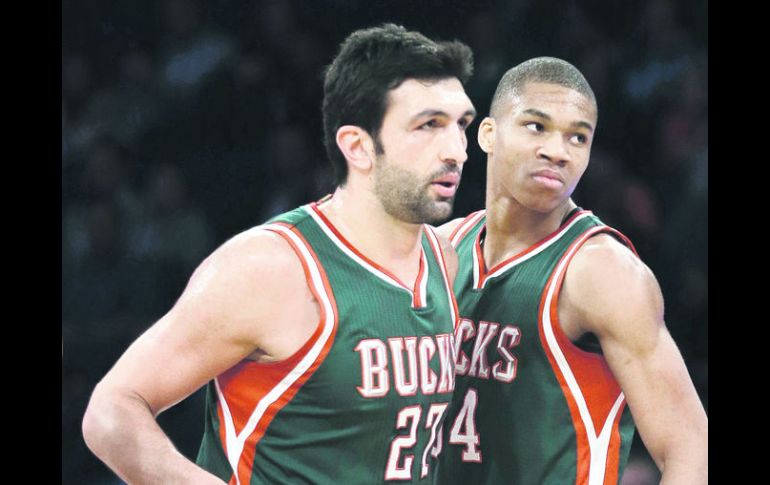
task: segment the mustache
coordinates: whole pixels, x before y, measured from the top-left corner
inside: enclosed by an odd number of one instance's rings
[[[450,174],[455,174],[461,176],[462,171],[459,167],[455,166],[445,166],[444,168],[433,173],[429,177],[430,181],[431,180]]]

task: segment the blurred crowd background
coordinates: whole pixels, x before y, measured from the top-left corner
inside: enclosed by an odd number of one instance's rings
[[[121,484],[85,447],[79,423],[93,387],[126,348],[142,332],[174,304],[196,265],[226,239],[283,211],[317,199],[334,189],[323,147],[321,118],[322,72],[347,34],[356,29],[392,20],[437,39],[460,39],[472,47],[477,67],[467,90],[481,117],[486,114],[497,81],[508,68],[533,56],[558,56],[575,64],[591,83],[599,102],[599,120],[590,165],[573,198],[630,237],[659,280],[666,300],[666,322],[682,352],[701,399],[708,410],[708,202],[708,0],[547,1],[523,0],[457,1],[253,0],[62,0],[62,483]],[[158,418],[181,452],[194,459],[202,433],[203,399],[201,391]],[[475,141],[478,120],[469,129],[469,156],[453,215],[460,216],[483,207],[485,160]],[[637,436],[624,485],[655,483],[656,474]]]

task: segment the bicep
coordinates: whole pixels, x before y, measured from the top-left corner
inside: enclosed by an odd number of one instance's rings
[[[254,352],[272,343],[273,326],[286,324],[276,312],[277,304],[304,287],[301,267],[285,244],[268,235],[260,235],[252,238],[245,237],[227,245],[209,258],[197,269],[174,307],[134,342],[100,383],[96,390],[141,398],[156,415],[194,392],[204,384]]]
[[[599,340],[606,361],[624,393],[638,430],[647,448],[660,467],[672,450],[692,445],[704,431],[705,415],[681,354],[665,325],[663,315],[663,299],[660,288],[652,272],[640,261],[628,253],[616,249],[594,248],[585,254],[571,282],[572,300],[581,309],[578,313],[582,329],[594,333]],[[603,261],[600,271],[590,261]]]
[[[184,310],[176,307],[151,327],[132,344],[99,384],[101,390],[129,395],[143,399],[155,416],[187,397],[211,379],[236,363],[253,350],[246,340],[237,338],[223,325],[218,326],[208,323],[202,318],[190,318]]]

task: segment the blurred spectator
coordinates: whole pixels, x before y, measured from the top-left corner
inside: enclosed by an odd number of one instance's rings
[[[262,216],[265,220],[283,212],[297,205],[314,200],[325,194],[317,194],[316,180],[311,177],[303,176],[302,172],[315,164],[321,164],[326,170],[328,162],[324,159],[311,159],[307,138],[301,127],[296,125],[285,125],[276,127],[268,140],[265,156],[265,161],[269,166],[267,176],[271,182],[272,195],[264,209]]]
[[[700,60],[691,58],[688,62],[688,70],[680,76],[668,95],[667,104],[656,127],[655,154],[657,177],[664,183],[667,189],[663,193],[668,196],[666,200],[668,204],[676,204],[678,198],[689,197],[691,190],[705,190],[705,184],[695,178],[703,174],[704,153],[708,145],[708,122],[707,75]],[[675,188],[684,187],[684,191]]]
[[[128,269],[123,246],[124,228],[120,208],[108,198],[89,203],[84,210],[84,223],[80,253],[76,261],[67,267],[63,287],[63,318],[68,321],[87,323],[104,319],[131,310],[128,303],[131,292],[130,277],[125,274]]]
[[[186,280],[194,269],[213,248],[213,234],[208,222],[200,209],[190,200],[186,182],[178,167],[169,163],[163,163],[153,168],[149,176],[145,198],[146,213],[131,235],[130,250],[132,256],[146,264],[165,264],[175,268],[182,273],[181,277]],[[182,289],[175,285],[174,293]]]
[[[84,53],[77,52],[63,56],[62,63],[62,166],[66,170],[80,154],[80,152],[93,135],[90,127],[79,125],[87,104],[92,97],[95,81],[91,62]]]
[[[661,234],[661,219],[657,201],[652,191],[647,183],[640,180],[628,179],[622,183],[621,210],[629,232],[636,236],[631,240],[644,240],[647,244],[652,245],[656,243]]]
[[[161,41],[161,85],[166,95],[172,99],[179,101],[187,97],[194,96],[211,75],[223,68],[230,59],[235,47],[231,39],[206,21],[203,15],[203,4],[198,0],[164,0],[162,6],[166,31]]]
[[[91,242],[88,236],[88,218],[94,202],[108,201],[115,205],[120,214],[120,238],[130,234],[142,216],[143,207],[135,185],[135,168],[133,159],[127,149],[110,138],[104,137],[94,142],[89,151],[88,157],[72,188],[74,193],[63,210],[62,233],[63,241],[63,262],[65,266],[79,262],[90,249]]]
[[[474,74],[469,83],[468,94],[473,99],[477,109],[485,114],[489,107],[493,93],[502,75],[518,61],[510,61],[517,49],[509,49],[499,42],[499,36],[505,31],[506,27],[497,13],[492,10],[486,10],[478,13],[469,19],[467,26],[468,37],[467,41],[474,47],[474,59],[475,65]]]
[[[118,62],[119,77],[116,83],[95,92],[86,107],[77,129],[80,135],[78,139],[73,141],[77,148],[83,146],[87,147],[94,138],[101,136],[107,136],[126,146],[137,143],[143,135],[161,121],[164,110],[163,104],[157,92],[155,68],[151,57],[145,50],[138,48],[131,48],[124,53]]]
[[[72,118],[78,118],[82,110],[90,98],[95,83],[93,69],[91,61],[84,53],[78,52],[74,52],[62,57],[62,94],[63,102],[68,106],[68,110]]]
[[[685,71],[688,65],[687,60],[693,49],[689,37],[678,23],[676,5],[670,0],[653,0],[645,4],[638,26],[638,43],[632,51],[636,54],[635,64],[627,74],[625,88],[630,101],[638,103],[642,108],[644,104],[649,104],[649,98],[657,96],[672,82]]]

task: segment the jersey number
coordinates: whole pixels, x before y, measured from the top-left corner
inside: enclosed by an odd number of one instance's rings
[[[450,433],[449,444],[466,445],[461,456],[463,462],[482,462],[482,457],[481,452],[478,448],[480,441],[480,436],[476,429],[475,420],[476,405],[478,401],[476,388],[469,388],[465,396],[462,407],[451,427]]]
[[[417,430],[422,411],[421,405],[414,405],[403,408],[398,414],[396,421],[396,429],[408,429],[408,434],[395,437],[391,444],[385,472],[385,480],[412,480],[412,466],[415,455],[405,452],[417,444]],[[430,437],[423,454],[421,465],[420,478],[427,476],[429,471],[428,458],[428,452],[434,458],[438,456],[441,451],[442,439],[442,431],[439,425],[449,403],[433,403],[428,409],[425,421],[425,429],[430,429]],[[404,450],[403,461],[401,457],[402,450]]]

